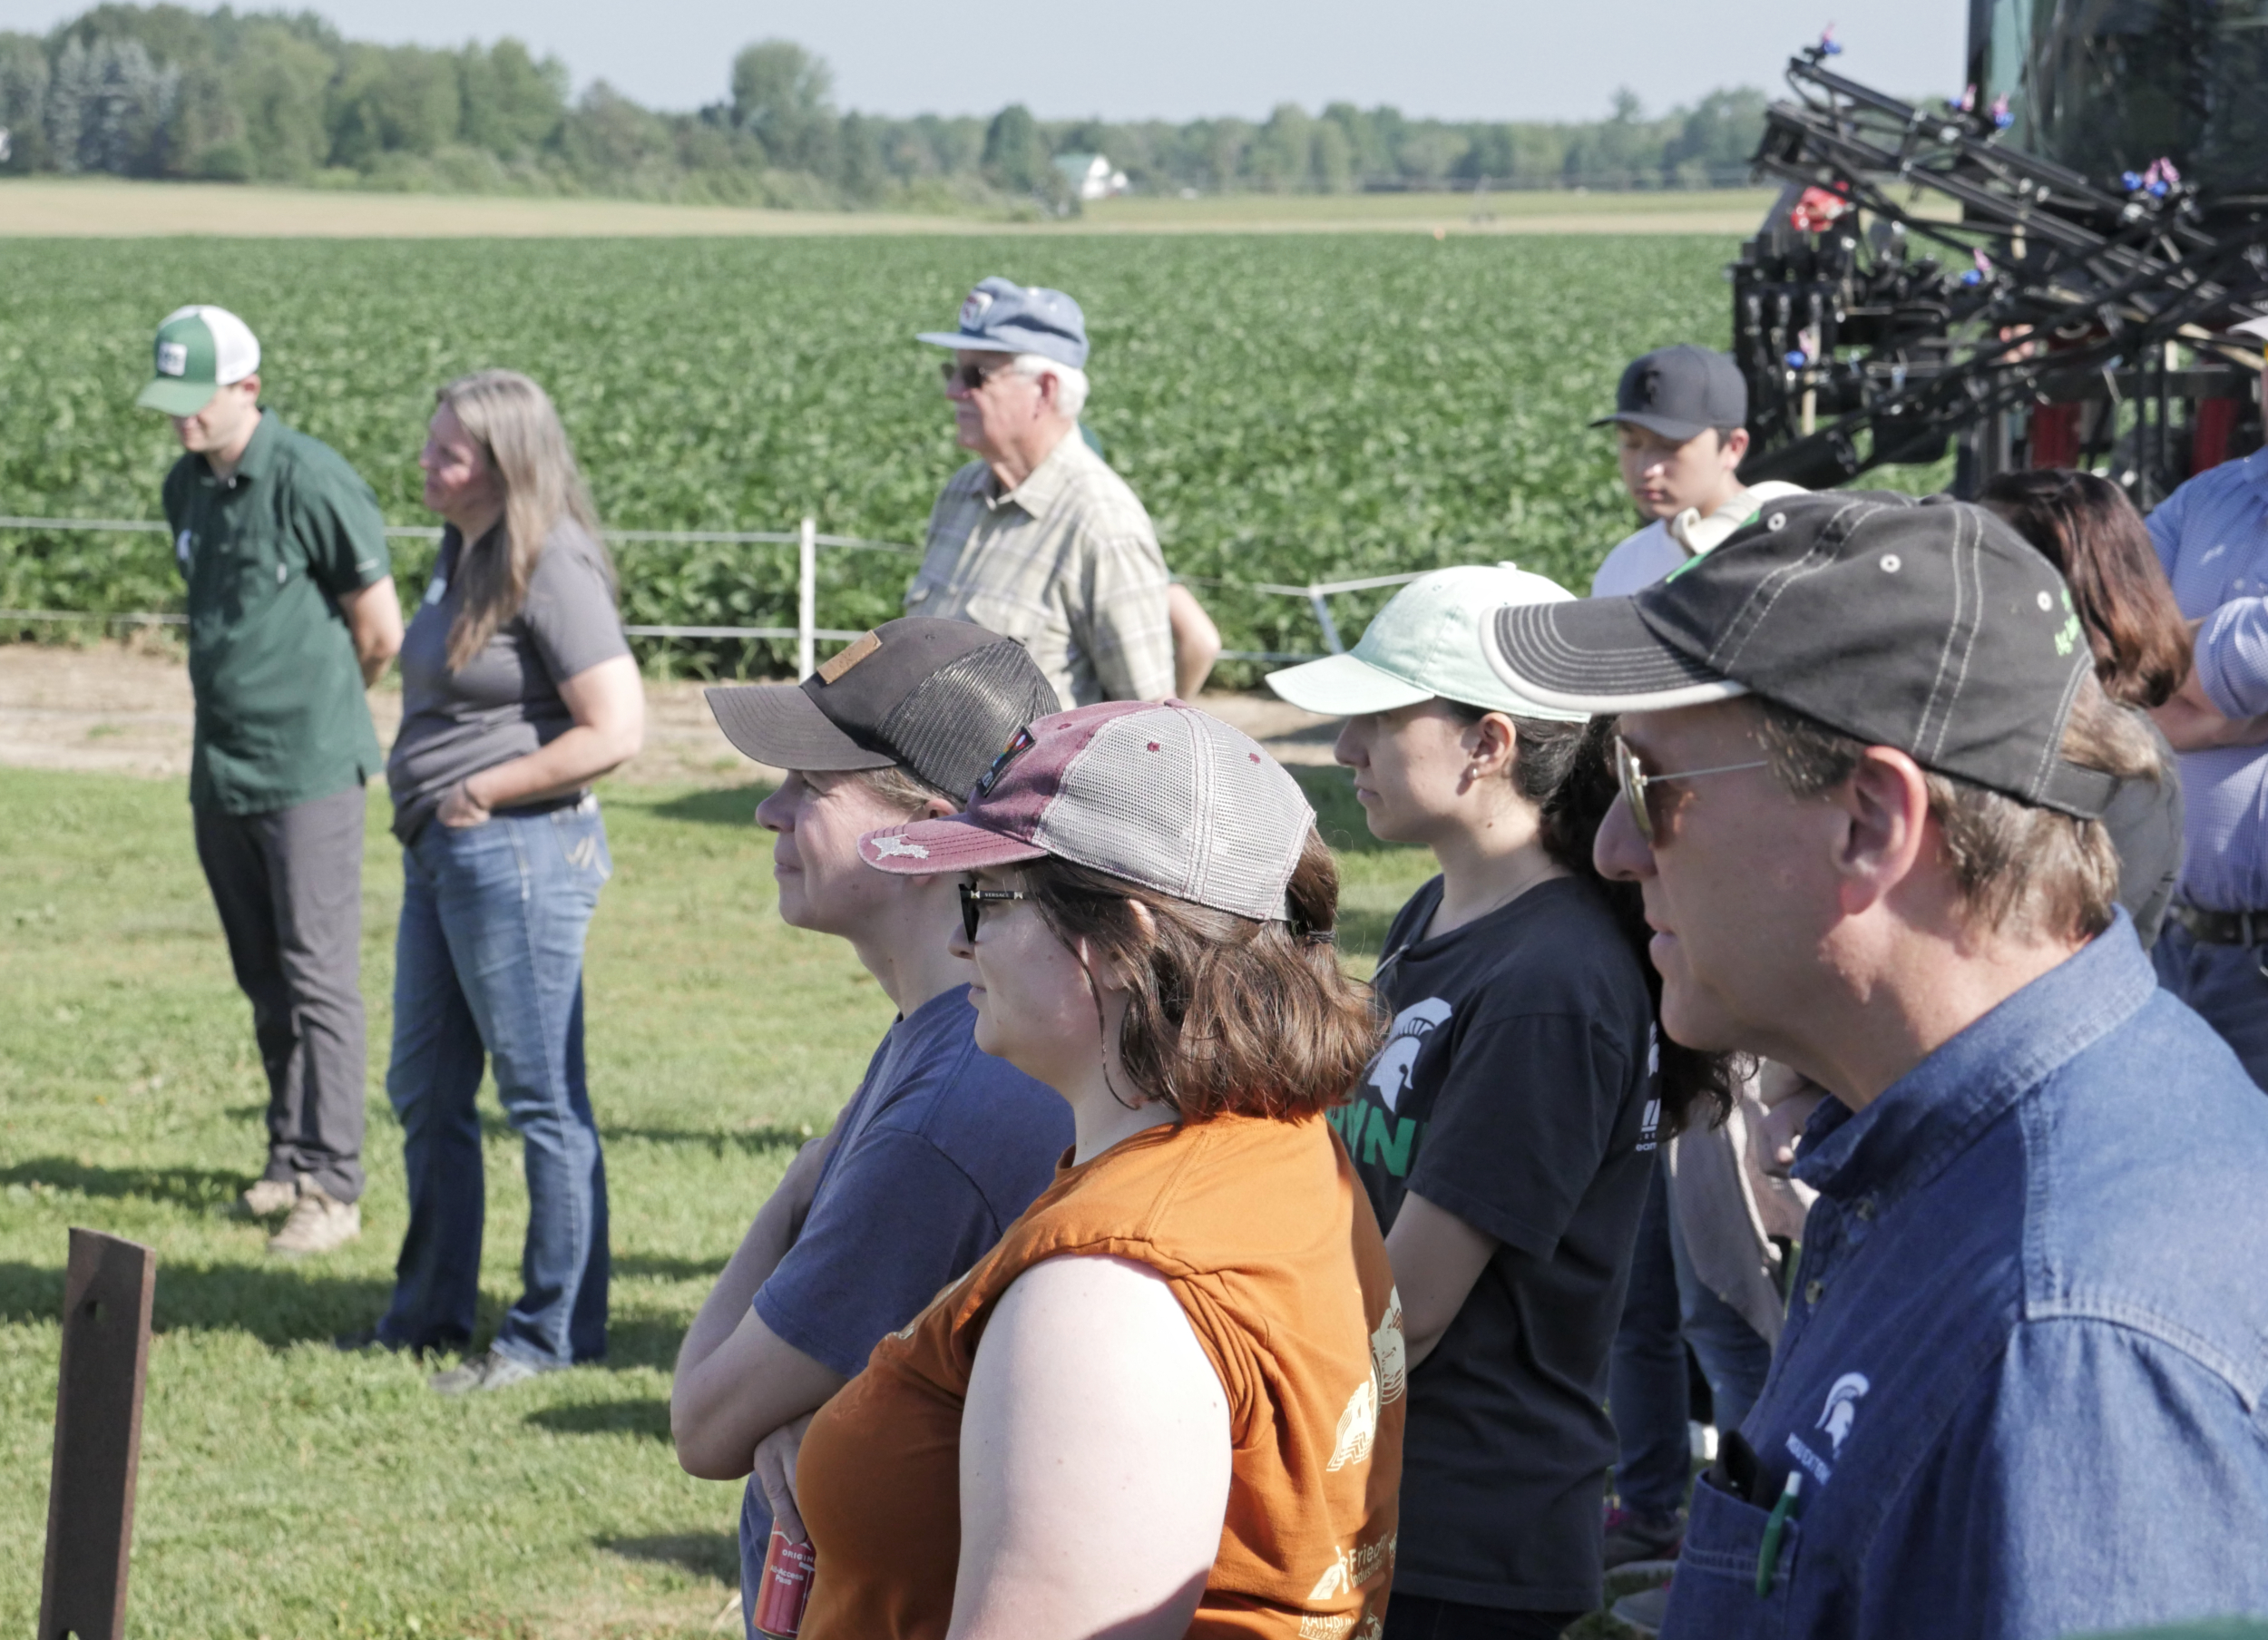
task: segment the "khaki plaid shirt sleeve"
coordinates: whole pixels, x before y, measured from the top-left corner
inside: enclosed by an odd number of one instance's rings
[[[907,614],[973,620],[1023,642],[1068,706],[1106,699],[1162,699],[1173,693],[1174,659],[1167,601],[1168,574],[1149,516],[1124,481],[1073,435],[1010,496],[995,496],[984,464],[970,464],[949,483],[933,512],[924,557],[905,598]]]
[[[1115,519],[1085,533],[1083,605],[1087,620],[1083,631],[1074,625],[1074,634],[1091,659],[1105,698],[1160,700],[1172,696],[1175,687],[1174,651],[1168,610],[1168,577],[1162,557],[1146,517],[1139,518],[1139,532],[1124,527],[1129,521]]]

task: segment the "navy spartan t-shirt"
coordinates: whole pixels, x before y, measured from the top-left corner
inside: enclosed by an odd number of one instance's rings
[[[879,1340],[905,1324],[995,1244],[1002,1232],[1051,1184],[1075,1136],[1069,1107],[1056,1092],[974,1045],[975,1012],[964,985],[942,993],[892,1027],[848,1106],[805,1223],[795,1243],[752,1301],[757,1315],[783,1341],[848,1378],[860,1373]],[[740,1529],[744,1619],[751,1622],[772,1521],[761,1487],[752,1475],[745,1491]]]
[[[1437,1347],[1410,1375],[1394,1590],[1461,1604],[1549,1612],[1594,1609],[1600,1601],[1604,1477],[1617,1449],[1604,1405],[1608,1366],[1657,1136],[1649,998],[1637,959],[1595,886],[1570,877],[1542,882],[1501,908],[1441,937],[1419,940],[1442,899],[1439,877],[1420,890],[1393,922],[1374,985],[1393,1025],[1350,1102],[1333,1114],[1382,1225],[1389,1229],[1411,1191],[1501,1244]]]

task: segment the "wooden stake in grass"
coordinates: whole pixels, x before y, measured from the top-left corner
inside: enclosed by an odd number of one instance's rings
[[[119,1640],[122,1638],[144,1387],[150,1347],[155,1264],[152,1248],[104,1234],[73,1226],[70,1237],[39,1640]]]

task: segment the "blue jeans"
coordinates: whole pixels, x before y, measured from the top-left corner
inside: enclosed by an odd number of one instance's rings
[[[2207,943],[2197,940],[2178,922],[2169,917],[2150,956],[2161,985],[2194,1010],[2228,1043],[2255,1083],[2268,1090],[2268,977],[2263,977],[2263,963],[2268,962],[2268,947]]]
[[[1615,1489],[1624,1508],[1650,1516],[1669,1515],[1683,1505],[1692,1475],[1686,1346],[1689,1342],[1711,1389],[1716,1426],[1722,1431],[1738,1428],[1762,1391],[1770,1367],[1771,1348],[1741,1314],[1695,1277],[1668,1203],[1666,1165],[1657,1165],[1642,1213],[1624,1311],[1610,1357],[1609,1407],[1620,1446]]]
[[[585,932],[611,863],[595,797],[578,805],[532,815],[503,815],[462,830],[429,821],[405,851],[406,891],[397,935],[394,1039],[386,1091],[404,1128],[410,1214],[391,1304],[378,1330],[383,1340],[423,1348],[469,1342],[474,1323],[484,1210],[482,1141],[474,1100],[485,1061],[491,1062],[505,1117],[523,1140],[529,1218],[522,1264],[523,1293],[497,1331],[494,1347],[531,1366],[550,1370],[604,1355],[610,1261],[603,1158],[585,1082],[582,979]]]

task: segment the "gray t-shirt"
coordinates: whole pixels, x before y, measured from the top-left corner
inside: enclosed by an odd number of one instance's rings
[[[393,833],[406,844],[415,837],[455,781],[535,751],[573,726],[556,683],[630,651],[597,544],[574,522],[563,519],[548,539],[533,570],[521,611],[500,626],[481,652],[456,672],[447,668],[448,638],[463,602],[454,574],[463,548],[455,529],[445,531],[428,591],[406,634],[399,659],[404,692],[403,719],[386,771],[396,811]]]

